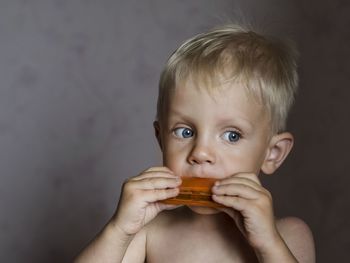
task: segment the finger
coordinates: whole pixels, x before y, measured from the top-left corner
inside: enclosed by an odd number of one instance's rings
[[[153,203],[154,202],[163,200],[177,196],[179,193],[179,188],[171,188],[167,189],[163,189],[149,190],[145,190],[143,194],[144,194],[145,201],[149,203]]]
[[[171,177],[173,178],[165,177],[149,177],[147,178],[141,179],[137,181],[137,188],[140,189],[146,190],[159,189],[174,188],[180,186],[181,182],[181,178],[177,177]]]
[[[214,201],[225,206],[230,207],[236,210],[241,212],[242,211],[249,205],[250,200],[245,199],[237,196],[213,195],[212,197]]]
[[[261,185],[261,182],[257,175],[253,173],[239,173],[235,175],[237,176],[235,177],[240,178],[245,178],[253,181],[259,185]]]
[[[243,184],[249,186],[253,188],[257,191],[260,191],[262,187],[262,186],[258,184],[250,179],[249,179],[242,177],[238,177],[234,176],[220,181],[216,181],[215,185],[218,186],[226,185],[231,184]]]
[[[250,180],[260,186],[261,186],[261,183],[259,179],[256,174],[252,173],[238,173],[236,174],[235,174],[229,177],[219,181],[220,182],[224,182],[231,179],[236,178],[243,178],[249,180]]]
[[[238,212],[229,207],[217,207],[219,208],[215,208],[219,211],[223,212],[227,214],[231,217],[234,218]]]
[[[156,167],[151,167],[147,169],[144,171],[143,172],[143,173],[152,172],[158,172],[156,171],[164,172],[168,172],[173,173],[168,167],[164,166],[154,166]]]
[[[238,196],[242,198],[253,200],[260,198],[261,192],[245,184],[236,183],[232,184],[228,184],[215,186],[212,188],[212,192],[216,195],[217,195]]]
[[[131,180],[136,181],[141,180],[145,178],[159,177],[174,178],[178,178],[178,176],[176,176],[172,173],[165,171],[151,171],[149,172],[145,172],[133,178],[131,178]]]

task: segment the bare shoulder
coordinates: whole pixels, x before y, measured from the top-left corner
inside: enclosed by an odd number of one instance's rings
[[[308,262],[312,263],[315,262],[315,248],[313,236],[311,231],[308,225],[302,220],[296,217],[285,217],[287,218],[278,219],[276,222],[277,228],[280,234],[287,245],[293,254],[298,260],[300,262]]]

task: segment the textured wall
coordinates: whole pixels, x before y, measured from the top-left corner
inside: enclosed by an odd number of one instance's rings
[[[318,262],[341,262],[345,254],[344,248],[349,246],[349,228],[346,223],[349,194],[347,189],[349,165],[347,153],[349,146],[349,126],[346,121],[349,114],[349,49],[349,5],[344,1],[333,1],[331,6],[313,1],[258,1],[212,1],[208,0],[174,1],[131,1],[5,0],[0,2],[0,203],[0,262],[67,262],[94,236],[113,213],[118,199],[121,181],[161,161],[153,134],[152,123],[154,117],[159,73],[169,53],[184,39],[242,13],[280,34],[293,32],[301,49],[301,92],[290,120],[290,126],[297,138],[296,147],[287,163],[276,175],[263,179],[274,195],[277,215],[296,215],[305,219],[313,229],[318,247]]]
[[[284,197],[281,201],[275,199],[278,204],[277,208],[284,214],[296,214],[301,216],[310,224],[315,236],[317,248],[318,262],[347,262],[348,255],[350,230],[349,218],[350,212],[350,192],[348,188],[350,184],[349,170],[350,126],[349,120],[350,112],[350,15],[350,1],[315,1],[300,1],[296,4],[297,14],[296,18],[299,24],[299,43],[301,55],[300,72],[300,93],[290,120],[290,127],[296,137],[296,143],[294,151],[290,159],[281,171],[281,178],[272,178],[275,194]],[[282,179],[286,173],[288,178]]]

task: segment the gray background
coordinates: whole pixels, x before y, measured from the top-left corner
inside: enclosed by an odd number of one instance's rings
[[[300,71],[300,93],[288,125],[296,138],[295,148],[287,162],[275,175],[262,179],[273,194],[277,216],[295,215],[303,218],[312,228],[316,240],[318,262],[344,262],[348,254],[350,232],[348,223],[349,207],[349,129],[350,23],[350,6],[348,1],[280,1],[276,0],[222,1],[172,1],[150,0],[146,1],[78,0],[1,0],[0,5],[0,231],[0,262],[68,262],[98,232],[113,213],[117,203],[121,184],[125,178],[136,175],[142,170],[161,163],[160,154],[153,136],[152,123],[154,117],[159,73],[168,55],[186,38],[244,14],[248,19],[278,35],[290,35],[297,41],[301,52]]]

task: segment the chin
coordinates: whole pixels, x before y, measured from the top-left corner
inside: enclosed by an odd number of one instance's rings
[[[188,206],[192,211],[198,214],[203,215],[211,215],[220,213],[220,211],[214,208],[209,207],[193,206]]]

